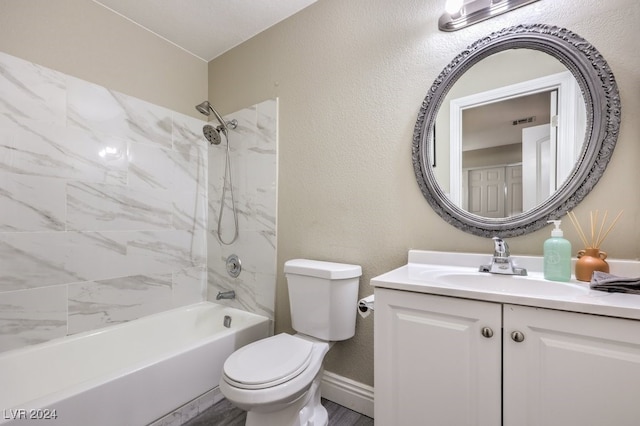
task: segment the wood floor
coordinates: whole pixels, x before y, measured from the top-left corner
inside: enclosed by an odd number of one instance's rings
[[[235,407],[225,399],[224,399],[213,406],[185,424],[184,426],[244,426],[246,416],[245,412]],[[322,399],[322,403],[327,410],[329,418],[329,426],[374,426],[374,421],[370,418],[348,409],[325,399]]]

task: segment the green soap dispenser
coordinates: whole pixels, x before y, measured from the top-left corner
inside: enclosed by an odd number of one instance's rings
[[[572,250],[570,242],[563,238],[563,232],[560,228],[561,220],[551,220],[547,223],[553,223],[555,226],[551,233],[551,238],[546,240],[543,247],[544,259],[543,269],[544,273],[544,278],[548,280],[566,282],[571,279],[571,254]]]

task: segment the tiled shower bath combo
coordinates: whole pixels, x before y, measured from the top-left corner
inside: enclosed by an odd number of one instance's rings
[[[128,320],[202,300],[205,292],[206,248],[206,192],[207,148],[201,134],[201,121],[4,54],[0,56],[0,352]]]
[[[222,187],[223,145],[209,147],[201,132],[205,122],[0,52],[0,356],[29,346],[122,323],[206,300],[214,300],[218,290],[236,290],[237,299],[220,302],[273,319],[275,293],[277,100],[269,100],[229,115],[240,123],[230,135],[234,187],[240,220],[240,238],[232,246],[223,246],[216,240],[215,229]],[[226,275],[224,260],[231,252],[243,258],[243,273],[236,279]],[[196,415],[199,408],[190,403],[188,418]],[[228,213],[223,214],[223,232],[227,232]],[[216,398],[207,399],[209,406]]]

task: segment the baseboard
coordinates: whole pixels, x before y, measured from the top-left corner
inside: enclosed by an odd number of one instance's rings
[[[325,371],[321,383],[321,391],[322,397],[369,417],[374,418],[374,389],[373,387],[336,374],[331,372]]]

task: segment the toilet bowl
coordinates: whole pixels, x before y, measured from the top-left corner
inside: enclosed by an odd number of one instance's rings
[[[320,386],[323,370],[323,359],[335,341],[345,340],[354,336],[358,288],[361,266],[302,259],[286,261],[284,269],[288,284],[293,327],[298,333],[294,335],[283,333],[252,343],[237,350],[225,362],[219,390],[232,403],[247,412],[246,426],[325,426],[329,423],[327,412],[321,403]]]
[[[223,395],[236,406],[248,412],[246,425],[300,426],[305,425],[312,419],[314,425],[326,425],[327,422],[317,421],[326,416],[326,411],[320,402],[320,385],[323,359],[332,343],[315,340],[301,334],[291,335],[283,333],[250,344],[237,351],[226,360],[220,385],[220,389]]]

